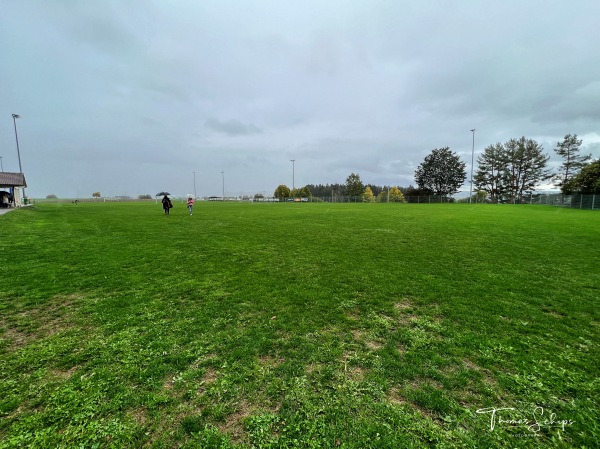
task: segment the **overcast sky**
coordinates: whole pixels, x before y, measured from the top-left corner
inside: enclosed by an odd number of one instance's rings
[[[299,187],[309,184],[344,183],[350,172],[358,173],[365,184],[414,186],[414,170],[433,149],[449,146],[471,167],[472,132],[475,127],[475,157],[488,145],[523,136],[537,140],[555,161],[555,144],[570,132],[583,139],[583,151],[600,158],[600,0],[425,1],[241,0],[2,0],[0,19],[0,155],[4,171],[19,171],[12,112],[22,115],[17,124],[22,166],[29,186],[28,196],[89,197],[98,190],[104,196],[154,194],[165,189],[178,196],[194,192],[194,179],[198,196],[221,195],[223,177],[226,195],[272,193],[279,184]]]

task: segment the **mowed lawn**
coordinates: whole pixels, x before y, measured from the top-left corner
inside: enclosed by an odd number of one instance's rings
[[[0,216],[0,448],[34,447],[269,448],[544,447],[597,447],[600,436],[599,382],[600,212],[537,206],[445,204],[254,204],[197,202],[193,217],[179,201],[168,217],[154,201],[145,203],[44,203]]]

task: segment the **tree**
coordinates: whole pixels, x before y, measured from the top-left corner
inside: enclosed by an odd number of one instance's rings
[[[280,200],[284,200],[290,197],[291,195],[290,188],[285,185],[282,184],[277,187],[274,193],[274,197],[280,199]]]
[[[434,149],[424,160],[419,166],[415,173],[415,179],[420,189],[427,192],[437,195],[451,195],[459,191],[466,178],[465,163],[461,161],[458,155],[450,151],[449,147],[445,147],[440,149]]]
[[[359,174],[352,173],[347,177],[346,181],[345,194],[351,197],[360,197],[364,190],[364,186],[361,180]]]
[[[478,169],[474,178],[474,184],[477,189],[488,193],[492,202],[497,203],[504,193],[505,187],[505,171],[507,166],[506,153],[504,145],[500,143],[496,143],[485,148],[484,152],[477,157]]]
[[[309,190],[311,192],[311,196],[318,197],[330,197],[336,195],[341,195],[345,189],[345,186],[341,184],[334,184],[328,185],[330,184],[322,185],[323,184],[315,185],[310,184],[306,186]]]
[[[54,194],[50,194],[45,197],[48,199],[57,199],[57,196]]]
[[[577,135],[568,134],[564,138],[562,142],[558,142],[554,151],[564,159],[559,169],[559,173],[557,174],[558,184],[561,188],[570,181],[573,177],[579,173],[581,169],[585,166],[591,158],[591,154],[587,155],[581,155],[579,154],[582,141],[577,139]]]
[[[403,194],[399,188],[397,187],[393,187],[389,189],[389,202],[400,203],[406,203],[406,199],[405,199]]]
[[[473,201],[476,203],[482,203],[486,202],[488,197],[488,193],[487,192],[482,190],[478,190],[473,196]]]
[[[373,193],[370,187],[368,186],[367,185],[362,195],[363,199],[363,202],[368,202],[370,203],[375,202],[375,198]]]
[[[312,197],[311,192],[308,186],[305,186],[303,187],[297,191],[297,196],[299,196],[301,198],[308,198]]]
[[[101,193],[99,192],[94,192],[92,195],[93,198],[99,198],[101,197]]]
[[[297,188],[291,190],[290,195],[290,197],[295,198],[310,198],[312,195],[310,190],[308,186],[305,186],[299,189]]]
[[[386,203],[386,202],[405,203],[407,202],[400,188],[398,187],[392,187],[381,191],[377,197],[377,202]]]
[[[524,193],[534,191],[537,185],[542,182],[551,178],[550,171],[545,168],[550,157],[542,153],[542,146],[532,139],[528,139],[522,137],[518,139],[511,139],[504,144],[506,160],[506,164],[504,179],[506,196],[513,202],[520,202]]]
[[[579,173],[566,182],[563,186],[563,193],[569,194],[573,193],[590,194],[595,194],[600,193],[600,159],[599,159],[584,166]]]
[[[370,188],[375,198],[376,197],[377,197],[381,191],[386,190],[388,189],[384,186],[379,186],[371,184],[367,184],[364,188],[368,187]]]
[[[513,202],[521,201],[524,193],[534,191],[539,184],[552,176],[546,168],[549,157],[543,153],[542,146],[534,140],[523,137],[517,139],[511,139],[506,142],[488,146],[478,158],[478,169],[474,179],[475,188],[488,193],[492,202],[497,202],[502,199],[507,199]]]
[[[138,198],[140,200],[148,200],[152,199],[152,196],[149,194],[141,194],[143,195],[139,195]]]

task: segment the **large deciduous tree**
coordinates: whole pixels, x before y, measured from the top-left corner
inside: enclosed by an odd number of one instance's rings
[[[352,173],[346,178],[345,192],[347,196],[354,197],[361,197],[364,191],[364,186],[361,180],[359,174]]]
[[[312,195],[310,190],[308,186],[305,186],[300,189],[299,188],[298,195],[302,198],[310,198]]]
[[[387,190],[382,190],[377,197],[377,201],[380,202],[406,203],[406,200],[402,192],[399,187],[392,187]]]
[[[399,188],[400,187],[391,187],[389,190],[389,202],[400,203],[406,203],[406,200],[402,192]]]
[[[557,175],[558,185],[561,189],[565,193],[563,188],[573,177],[579,173],[582,168],[586,165],[591,158],[591,154],[587,155],[583,155],[579,154],[582,141],[577,139],[577,135],[568,134],[564,138],[562,142],[558,142],[554,151],[564,159],[560,167]]]
[[[415,173],[415,180],[421,190],[429,192],[436,195],[451,195],[459,191],[466,178],[465,163],[461,161],[458,155],[450,151],[449,147],[445,147],[438,149],[434,149],[424,160],[419,166]]]
[[[288,186],[282,184],[277,187],[274,193],[274,197],[279,199],[282,200],[289,198],[291,193],[289,187],[286,187]]]
[[[375,197],[372,190],[370,186],[366,186],[362,196],[363,198],[363,202],[368,202],[370,203],[375,202]]]

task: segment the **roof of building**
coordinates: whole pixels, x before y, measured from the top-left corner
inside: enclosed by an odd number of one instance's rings
[[[4,172],[0,172],[0,187],[27,187],[26,181],[23,173]]]

